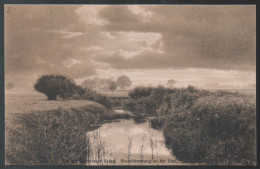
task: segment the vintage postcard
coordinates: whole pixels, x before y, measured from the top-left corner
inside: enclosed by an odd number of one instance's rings
[[[256,5],[74,5],[6,4],[4,8],[5,82],[5,165],[27,166],[36,165],[50,166],[54,165],[109,166],[141,166],[212,165],[255,166],[256,162]]]

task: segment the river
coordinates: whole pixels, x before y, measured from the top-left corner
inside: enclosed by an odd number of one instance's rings
[[[164,137],[162,131],[153,129],[150,126],[148,120],[134,119],[120,119],[122,120],[113,121],[108,123],[104,123],[102,126],[95,130],[87,133],[89,139],[90,145],[90,157],[88,161],[88,165],[179,165],[184,164],[179,161],[171,154],[170,150],[166,147]]]

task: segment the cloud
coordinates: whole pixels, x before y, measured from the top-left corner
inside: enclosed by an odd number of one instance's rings
[[[5,14],[5,68],[6,78],[31,77],[32,73],[36,77],[43,74],[54,73],[64,74],[76,79],[95,75],[97,69],[115,68],[119,71],[126,69],[138,69],[142,70],[151,69],[186,69],[191,68],[248,71],[255,71],[256,63],[256,37],[255,6],[248,5],[153,5],[5,5],[10,8],[11,12]]]
[[[71,32],[64,30],[60,30],[58,31],[54,31],[54,33],[59,33],[63,35],[63,38],[73,38],[84,34],[81,32]]]
[[[111,6],[108,6],[100,10],[99,15],[105,20],[109,22],[108,24],[113,23],[113,24],[115,23],[131,25],[132,23],[137,24],[135,23],[140,23],[141,21],[137,15],[131,12],[131,11],[128,7],[128,6],[123,5],[117,6],[119,5],[115,5]]]
[[[150,65],[161,68],[168,67],[177,68],[180,66],[213,68],[222,69],[234,69],[255,70],[256,51],[255,34],[255,6],[197,6],[165,5],[155,6],[148,6],[144,5],[141,7],[128,6],[128,11],[126,6],[109,6],[105,8],[107,13],[112,13],[112,19],[111,16],[103,15],[103,18],[110,22],[106,26],[107,29],[114,32],[119,31],[149,32],[151,33],[156,32],[162,36],[161,41],[165,50],[165,54],[148,57],[144,55],[141,60],[139,56],[130,60],[124,60],[124,56],[114,56],[120,61],[128,65],[133,65],[133,68],[140,64],[140,60],[149,62],[142,65]],[[145,14],[138,14],[140,15],[153,16],[147,22],[141,22],[137,19],[138,13],[133,11],[141,11]],[[125,9],[123,16],[128,12],[127,17],[123,20],[121,15],[113,15],[118,10]],[[186,63],[175,63],[182,62],[182,59]],[[132,23],[133,19],[137,21]]]
[[[94,25],[104,25],[108,22],[100,17],[99,16],[99,11],[105,7],[101,5],[86,5],[84,6],[80,6],[80,7],[76,9],[76,13],[77,13],[81,21],[87,25],[87,26]]]
[[[84,26],[79,20],[78,16],[74,11],[78,8],[74,6],[42,5],[9,5],[11,12],[5,14],[5,69],[6,77],[11,79],[15,77],[18,79],[18,77],[27,76],[31,77],[32,73],[38,75],[52,73],[63,74],[75,78],[95,74],[95,65],[89,62],[83,60],[81,64],[78,63],[76,67],[72,61],[71,66],[62,63],[71,60],[78,60],[77,58],[85,54],[70,42],[72,38],[76,38],[84,34],[80,31]],[[35,79],[31,79],[33,82]]]

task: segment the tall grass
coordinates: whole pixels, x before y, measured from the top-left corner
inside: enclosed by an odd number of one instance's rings
[[[89,157],[88,144],[88,138],[86,134],[92,127],[91,126],[99,121],[100,117],[107,111],[104,108],[95,106],[89,106],[75,109],[66,110],[62,109],[47,111],[41,111],[24,114],[16,114],[12,121],[6,127],[6,164],[9,165],[84,165]]]
[[[245,95],[220,91],[215,93],[201,93],[197,92],[189,92],[180,94],[176,97],[177,94],[172,96],[174,100],[172,104],[176,106],[170,110],[171,113],[168,117],[169,119],[164,128],[164,133],[167,146],[172,149],[174,155],[179,159],[186,162],[198,162],[217,165],[256,165],[256,124],[256,111],[255,98],[250,97]]]
[[[96,131],[92,132],[90,132],[87,134],[88,138],[88,147],[87,147],[89,154],[87,162],[86,166],[87,165],[108,165],[106,164],[112,165],[110,164],[114,165],[116,162],[116,160],[117,156],[116,151],[113,153],[108,151],[105,147],[105,143],[101,138],[100,133]]]
[[[94,133],[88,134],[89,142],[89,147],[88,149],[90,153],[90,156],[88,158],[88,162],[95,161],[97,165],[98,164],[102,164],[103,161],[106,153],[105,149],[105,145],[103,141],[101,140],[100,133],[96,132]]]
[[[173,154],[180,160],[184,162],[195,163],[202,163],[218,165],[256,165],[256,101],[255,97],[238,93],[223,91],[210,92],[206,90],[199,90],[192,86],[186,88],[174,89],[169,89],[161,87],[151,88],[140,87],[135,89],[129,93],[129,99],[124,102],[125,109],[141,114],[155,116],[150,121],[152,128],[163,130],[167,147],[171,149]]]
[[[142,143],[140,147],[140,158],[143,162],[144,158],[144,154],[143,153],[145,149],[144,142],[145,138],[145,134],[142,138]]]
[[[132,153],[131,151],[132,147],[132,139],[133,141],[132,137],[128,137],[128,145],[127,149],[128,147],[128,151],[127,158],[129,164],[131,159]]]
[[[105,150],[104,142],[100,140],[100,135],[96,133],[91,135],[87,134],[87,133],[96,129],[105,121],[110,121],[115,119],[130,118],[130,114],[122,114],[114,112],[111,110],[107,110],[104,106],[97,104],[89,104],[85,106],[75,108],[65,109],[60,108],[56,110],[35,111],[25,114],[13,114],[12,117],[8,118],[8,122],[6,125],[6,164],[9,165],[86,165],[91,160],[96,160],[97,164],[104,164],[99,161],[104,161],[104,159],[108,154]]]

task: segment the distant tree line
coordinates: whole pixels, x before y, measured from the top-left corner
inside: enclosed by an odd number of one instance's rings
[[[96,78],[92,79],[87,79],[80,84],[82,85],[77,85],[74,80],[70,79],[65,76],[61,75],[55,75],[51,74],[53,75],[44,75],[38,79],[34,86],[35,90],[39,92],[43,93],[47,96],[49,100],[56,100],[58,96],[64,99],[73,97],[78,96],[83,96],[86,91],[93,90],[107,89],[112,91],[110,92],[112,92],[118,88],[123,89],[129,88],[131,86],[132,82],[128,76],[122,75],[117,78],[117,80],[109,79]],[[172,79],[170,79],[166,84],[172,88],[176,81]],[[14,86],[8,85],[9,89],[10,88]],[[85,89],[90,89],[88,90]]]
[[[114,81],[114,80],[110,78],[110,79],[97,78],[91,79],[87,79],[82,82],[81,86],[84,88],[88,89],[97,90],[108,89],[112,91],[112,92],[118,88],[123,89],[129,88],[131,86],[132,82],[129,77],[125,76],[126,75],[122,75],[118,77],[117,80]]]
[[[112,78],[106,79],[100,78],[88,79],[84,80],[81,84],[82,87],[87,89],[98,90],[107,89],[113,91],[119,88],[122,89],[126,89],[130,87],[132,83],[132,82],[128,76],[122,75],[115,80],[115,82]],[[173,79],[169,79],[167,82],[167,86],[171,88],[173,88],[176,83],[177,82]]]

